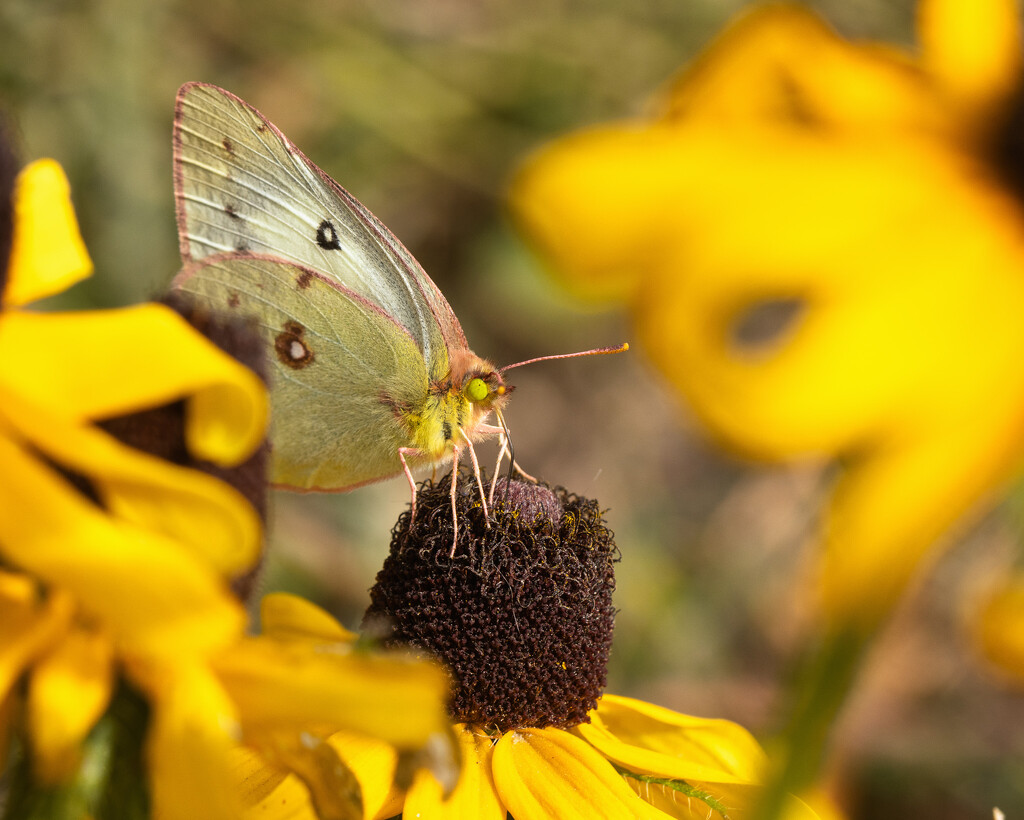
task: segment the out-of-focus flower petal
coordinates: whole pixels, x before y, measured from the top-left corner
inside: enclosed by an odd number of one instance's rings
[[[113,645],[107,633],[79,628],[71,630],[55,648],[33,666],[27,700],[29,733],[31,738],[35,774],[45,783],[56,783],[72,774],[80,761],[80,746],[109,703],[113,682]]]
[[[31,402],[77,419],[96,421],[183,399],[187,401],[186,441],[193,456],[224,466],[236,464],[252,454],[265,434],[268,410],[265,387],[256,375],[200,335],[179,314],[162,305],[149,304],[105,311],[41,314],[10,312],[0,321],[0,349],[25,352],[22,358],[9,357],[2,376],[4,386]]]
[[[407,796],[403,809],[404,816],[437,818],[435,820],[459,820],[463,818],[478,818],[482,820],[504,820],[507,808],[499,801],[492,772],[492,762],[495,739],[486,734],[475,732],[463,725],[455,725],[462,757],[462,763],[457,787],[446,800],[441,785],[425,770],[419,770]]]
[[[278,639],[307,639],[338,643],[354,642],[358,638],[357,634],[346,629],[326,611],[301,597],[285,593],[273,593],[264,596],[261,601],[260,610],[262,633],[266,637]]]
[[[17,177],[14,195],[15,224],[13,244],[8,264],[7,286],[1,296],[4,307],[16,307],[62,291],[91,274],[92,265],[81,238],[71,202],[69,185],[61,167],[53,160],[43,159],[26,166]]]
[[[422,661],[350,651],[341,643],[333,653],[321,646],[276,641],[266,638],[251,638],[233,646],[216,657],[215,669],[237,705],[247,731],[260,732],[289,726],[316,725],[366,733],[406,748],[421,746],[433,735],[445,732],[448,723],[443,705],[448,688],[447,675],[436,665]]]
[[[35,579],[16,573],[0,572],[0,702],[4,701],[27,665],[66,634],[74,611],[73,602],[68,594],[58,590],[44,597]]]
[[[60,588],[67,589],[89,614],[100,618],[126,648],[160,657],[193,656],[230,642],[244,627],[244,612],[217,576],[176,543],[149,531],[109,517],[26,450],[0,434],[0,464],[19,480],[0,482],[0,546],[11,561]]]
[[[639,798],[626,784],[620,775],[598,751],[577,737],[559,729],[522,729],[505,733],[493,750],[493,776],[500,798],[510,813],[519,820],[530,820],[553,817],[586,820],[597,818],[664,818],[664,814]]]
[[[154,711],[147,744],[153,816],[166,820],[235,820],[240,816],[241,806],[237,792],[231,788],[240,734],[235,707],[209,669],[186,660],[182,662],[134,669],[136,676],[151,695]]]
[[[778,3],[752,6],[742,12],[674,82],[665,105],[664,118],[687,126],[694,121],[715,124],[721,128],[757,129],[766,125],[819,133],[828,130],[833,140],[840,140],[888,130],[942,132],[948,129],[946,114],[925,90],[925,80],[907,57],[894,49],[870,44],[852,44],[843,40],[816,15],[803,6]]]
[[[993,107],[1016,91],[1022,68],[1020,8],[1016,0],[921,0],[918,7],[918,32],[921,45],[921,61],[928,74],[962,116],[964,123],[991,115]]]

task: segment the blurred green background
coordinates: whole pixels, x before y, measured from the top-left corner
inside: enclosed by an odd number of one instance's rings
[[[248,100],[387,224],[417,256],[451,302],[476,353],[500,363],[629,340],[628,317],[579,305],[557,290],[503,220],[502,200],[506,179],[528,152],[554,136],[591,123],[643,113],[659,88],[744,4],[733,0],[526,0],[338,1],[3,0],[0,4],[0,100],[26,159],[53,155],[66,169],[97,275],[54,303],[59,307],[106,307],[158,296],[177,268],[170,139],[175,89],[189,79],[214,82]],[[519,460],[529,472],[602,502],[622,550],[617,597],[619,612],[609,688],[686,712],[737,719],[765,738],[777,727],[788,662],[812,625],[799,587],[813,582],[807,542],[825,486],[821,465],[769,470],[733,461],[704,440],[636,347],[627,355],[542,364],[515,372],[516,393],[508,414]],[[918,588],[887,631],[836,734],[837,790],[853,818],[987,818],[997,805],[1011,818],[1024,816],[1024,705],[974,658],[964,626],[978,593],[1014,560],[1020,517],[1005,509],[985,520]],[[386,554],[391,526],[409,499],[404,479],[395,479],[345,496],[275,496],[267,588],[299,591],[323,603],[351,626],[357,625],[377,569]],[[815,4],[844,35],[912,42],[913,5],[905,0],[834,0]]]

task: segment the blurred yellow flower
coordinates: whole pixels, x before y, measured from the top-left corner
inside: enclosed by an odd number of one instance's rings
[[[596,128],[556,141],[528,162],[511,190],[516,218],[573,288],[590,296],[628,301],[648,353],[716,435],[733,448],[769,460],[835,458],[840,468],[824,521],[823,604],[830,623],[873,627],[884,617],[936,540],[1021,470],[1024,451],[1024,168],[1024,102],[1019,13],[1013,0],[921,0],[919,57],[883,45],[846,43],[806,8],[771,4],[742,15],[673,85],[658,116]],[[758,336],[755,330],[773,305],[781,318]]]
[[[260,555],[261,523],[253,508],[235,489],[205,473],[170,463],[119,442],[95,423],[184,399],[186,410],[185,442],[193,457],[229,467],[246,460],[263,440],[267,419],[267,397],[260,378],[197,333],[177,313],[161,305],[78,313],[36,313],[20,309],[25,302],[57,292],[90,273],[91,267],[78,234],[65,177],[57,164],[45,160],[28,166],[14,181],[13,216],[0,208],[2,258],[0,328],[0,596],[0,739],[6,739],[22,696],[35,785],[56,786],[77,772],[86,738],[103,714],[122,675],[148,700],[147,761],[152,812],[165,820],[239,817],[245,792],[232,789],[243,742],[267,761],[306,772],[307,782],[316,782],[307,759],[320,759],[315,733],[338,727],[374,734],[401,748],[413,748],[448,730],[443,706],[448,680],[433,664],[366,655],[280,634],[245,637],[245,610],[229,589],[229,580],[250,568]],[[287,612],[301,605],[277,605]]]

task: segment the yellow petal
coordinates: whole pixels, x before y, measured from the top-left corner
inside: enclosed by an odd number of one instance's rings
[[[268,793],[251,803],[247,800],[253,792],[248,791],[254,781],[246,780],[240,787],[242,792],[244,805],[240,816],[246,820],[321,820],[317,815],[307,789],[300,779],[294,775],[278,776],[274,770],[264,766],[256,776],[255,784],[261,788],[265,784],[274,784]],[[253,760],[260,760],[253,754]],[[264,782],[263,777],[271,778]]]
[[[394,746],[375,738],[340,730],[331,735],[329,741],[360,782],[365,820],[389,818],[401,813],[403,796],[395,785],[398,756]]]
[[[234,776],[243,805],[247,808],[255,807],[276,791],[287,777],[287,773],[269,764],[250,747],[238,747],[232,755]]]
[[[329,613],[307,600],[298,596],[285,593],[274,593],[263,596],[260,606],[262,632],[265,636],[279,639],[302,638],[332,642],[353,642],[359,638],[357,634],[342,627]]]
[[[493,777],[502,803],[517,820],[529,820],[556,817],[566,820],[593,820],[597,818],[664,818],[663,814],[636,796],[607,760],[588,744],[567,732],[556,729],[524,729],[505,733],[493,750]]]
[[[665,708],[634,699],[604,694],[591,715],[592,723],[580,725],[574,730],[609,759],[632,771],[672,779],[719,783],[759,783],[766,761],[764,752],[746,729],[730,721],[699,718],[681,714]]]
[[[428,820],[459,820],[463,818],[478,818],[482,820],[504,820],[507,810],[498,797],[492,772],[492,759],[495,740],[490,735],[459,724],[456,731],[462,758],[462,765],[457,786],[448,799],[444,799],[442,785],[424,769],[418,771],[406,799],[403,809],[403,816]]]
[[[27,702],[29,734],[31,738],[35,774],[43,783],[54,784],[74,773],[80,760],[80,747],[87,734],[106,708],[111,695],[113,676],[113,645],[108,635],[101,631],[77,628],[70,631],[57,646],[33,667]]]
[[[925,68],[960,109],[959,114],[966,120],[979,114],[990,113],[992,108],[1015,92],[1022,68],[1020,11],[1016,0],[921,0],[918,7],[918,28],[922,49],[921,58]]]
[[[704,52],[680,76],[670,92],[664,117],[685,126],[696,120],[715,122],[720,128],[771,127],[809,131],[831,141],[881,129],[906,129],[934,132],[949,131],[948,114],[937,103],[923,79],[907,57],[885,47],[845,42],[810,10],[794,4],[753,5],[737,16]]]
[[[671,184],[666,178],[665,156],[678,137],[670,128],[646,129],[626,125],[619,128],[601,128],[571,136],[532,156],[513,182],[508,196],[513,216],[544,257],[554,264],[552,272],[570,289],[583,298],[606,301],[630,298],[636,287],[636,272],[653,263],[660,252],[659,239],[671,201]]]
[[[248,731],[310,724],[365,733],[404,747],[420,747],[433,735],[444,732],[448,724],[443,705],[448,691],[446,674],[435,664],[392,656],[379,656],[349,651],[346,644],[338,644],[333,653],[324,646],[298,642],[282,642],[260,637],[239,642],[216,658],[218,674],[238,707]]]
[[[8,313],[0,325],[0,349],[10,352],[2,379],[10,390],[41,407],[79,419],[101,420],[181,400],[187,399],[186,441],[193,456],[231,467],[251,455],[264,436],[268,414],[265,388],[257,376],[196,332],[181,316],[163,305],[149,304],[115,310],[48,314]]]
[[[192,550],[197,560],[224,576],[233,575],[248,569],[259,556],[261,531],[259,516],[242,495],[227,484],[205,473],[177,466],[123,444],[91,425],[69,423],[38,407],[25,403],[19,395],[5,391],[0,383],[5,409],[19,428],[16,434],[29,440],[34,448],[50,457],[55,462],[89,479],[112,517],[169,537]]]
[[[307,791],[307,798],[312,805],[319,820],[360,820],[363,815],[359,782],[334,746],[315,734],[290,727],[282,730],[256,734],[251,732],[246,735],[246,742],[255,746],[266,760],[301,780]]]
[[[14,195],[15,227],[6,288],[1,298],[5,307],[19,306],[62,291],[91,274],[92,266],[79,232],[70,197],[70,189],[62,168],[54,160],[42,159],[27,165],[17,177]]]
[[[43,599],[37,581],[26,576],[0,571],[0,703],[6,699],[15,683],[29,664],[67,633],[73,613],[73,603],[66,593],[57,590]]]
[[[1018,683],[1024,683],[1024,576],[1016,575],[991,592],[977,616],[975,627],[975,637],[978,647],[989,660],[1009,675]]]
[[[215,678],[202,666],[185,661],[148,669],[143,684],[148,690],[154,708],[147,745],[153,815],[164,820],[233,820],[240,816],[241,804],[233,776],[239,733],[236,714],[232,704]]]
[[[30,454],[0,434],[0,459],[8,478],[0,483],[0,549],[12,562],[60,588],[68,590],[88,613],[99,618],[125,646],[160,657],[209,651],[234,639],[244,627],[245,616],[239,604],[232,598],[221,578],[174,542],[146,530],[110,518]]]

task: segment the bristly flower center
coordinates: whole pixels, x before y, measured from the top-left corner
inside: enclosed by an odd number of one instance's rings
[[[456,680],[450,711],[453,720],[504,731],[520,727],[570,727],[586,721],[605,685],[614,618],[611,601],[618,550],[595,502],[558,489],[518,481],[498,483],[489,529],[485,523],[474,481],[460,481],[457,501],[458,539],[454,557],[450,558],[453,533],[448,477],[435,484],[425,481],[418,490],[416,519],[411,529],[406,511],[394,529],[390,553],[373,587],[366,622],[387,624],[390,643],[410,645],[426,650],[446,664]]]

